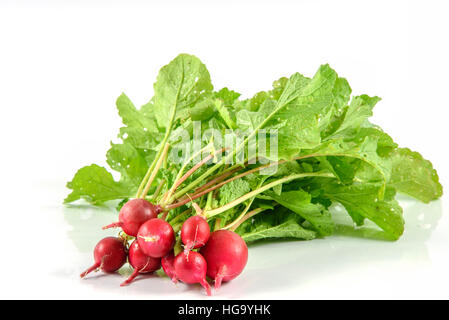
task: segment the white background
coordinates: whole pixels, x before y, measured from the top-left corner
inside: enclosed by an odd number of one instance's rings
[[[172,285],[167,278],[151,277],[126,288],[119,288],[122,275],[108,276],[97,275],[82,281],[77,276],[92,260],[92,248],[105,233],[99,227],[115,219],[114,210],[83,207],[73,208],[63,207],[62,201],[66,194],[65,184],[81,166],[92,163],[105,164],[105,153],[118,132],[120,120],[115,108],[115,99],[124,91],[138,106],[145,103],[152,97],[152,85],[160,68],[182,51],[199,56],[209,69],[216,88],[228,86],[248,97],[257,91],[269,88],[273,80],[297,71],[311,77],[320,64],[328,63],[350,82],[354,94],[366,93],[384,98],[376,107],[373,121],[383,127],[399,144],[419,151],[435,165],[444,186],[449,184],[449,167],[447,159],[449,68],[447,1],[178,1],[164,1],[149,3],[134,1],[2,1],[0,5],[0,186],[1,212],[0,298],[120,298],[165,299],[206,298],[198,286]],[[215,298],[449,298],[449,248],[449,212],[446,207],[447,197],[427,205],[411,200],[402,200],[405,209],[406,233],[395,243],[350,236],[341,232],[329,238],[307,242],[286,242],[250,246],[250,259],[244,274],[222,288]]]

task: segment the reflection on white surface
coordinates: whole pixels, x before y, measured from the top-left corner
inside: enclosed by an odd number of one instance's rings
[[[224,285],[216,297],[221,298],[239,298],[256,294],[260,297],[270,298],[276,292],[295,292],[301,295],[302,288],[314,287],[325,279],[330,283],[344,279],[350,287],[352,281],[364,281],[371,276],[374,280],[385,275],[385,270],[391,270],[393,275],[401,268],[408,272],[430,264],[426,243],[431,236],[442,214],[442,205],[440,200],[427,204],[423,204],[412,199],[400,198],[400,202],[404,209],[404,216],[406,223],[405,232],[399,241],[388,241],[383,232],[368,220],[364,227],[355,228],[349,216],[339,206],[332,209],[337,225],[334,236],[310,241],[263,241],[249,245],[249,261],[244,273],[237,279]],[[101,227],[117,219],[117,214],[114,206],[98,208],[82,205],[63,207],[64,218],[70,226],[67,233],[80,255],[80,260],[76,262],[78,268],[70,268],[73,276],[91,262],[93,246],[104,236],[118,234],[115,230],[102,231]],[[113,292],[122,294],[145,295],[154,298],[183,294],[183,298],[204,298],[202,287],[193,285],[189,286],[182,284],[174,285],[160,271],[155,275],[140,276],[138,281],[125,288],[119,288],[119,283],[132,271],[125,265],[118,274],[108,275],[99,272],[82,281],[81,285],[90,286],[102,292]]]

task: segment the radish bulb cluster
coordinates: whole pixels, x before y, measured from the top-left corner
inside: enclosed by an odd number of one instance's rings
[[[82,278],[94,270],[101,270],[107,273],[112,273],[118,270],[128,261],[133,270],[132,274],[120,285],[124,286],[130,284],[140,274],[152,273],[162,268],[166,275],[175,283],[179,280],[187,284],[200,284],[205,290],[207,295],[211,296],[211,287],[206,277],[215,280],[215,289],[219,289],[223,281],[229,281],[237,277],[243,270],[246,265],[248,257],[248,249],[242,238],[236,233],[226,230],[211,231],[207,220],[201,215],[192,216],[183,223],[179,234],[180,240],[184,246],[184,250],[175,250],[176,235],[171,224],[157,216],[160,211],[160,206],[156,206],[143,199],[133,199],[123,206],[119,214],[119,221],[103,228],[120,227],[126,235],[119,238],[113,237],[107,237],[98,242],[94,250],[94,264],[81,274]],[[128,247],[128,242],[131,236],[132,242]],[[175,251],[180,251],[175,255]]]
[[[238,234],[232,231],[224,230],[220,230],[210,233],[210,229],[206,220],[200,216],[193,216],[185,221],[181,229],[181,239],[185,247],[184,251],[178,254],[174,259],[173,264],[175,275],[168,275],[172,278],[178,279],[185,283],[199,283],[205,288],[208,295],[211,294],[210,287],[206,279],[206,275],[215,280],[215,289],[219,289],[221,285],[222,281],[229,281],[237,277],[243,270],[246,265],[248,257],[248,250],[245,242]],[[174,257],[170,256],[166,258],[167,269],[166,273],[172,273],[171,262]],[[201,248],[199,252],[189,250]]]

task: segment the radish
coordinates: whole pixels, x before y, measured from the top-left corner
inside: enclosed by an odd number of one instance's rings
[[[175,243],[175,234],[173,229],[171,225],[167,222],[160,218],[156,218],[148,221],[143,224],[140,228],[137,234],[137,239],[140,247],[143,252],[147,255],[154,258],[160,258],[168,254],[170,250],[172,250]]]
[[[123,241],[119,238],[113,237],[107,237],[98,242],[94,250],[94,265],[89,268],[79,276],[82,278],[86,276],[89,273],[95,270],[100,269],[105,272],[110,273],[115,272],[123,266],[126,261],[126,248]]]
[[[119,215],[119,221],[103,227],[103,229],[113,228],[117,227],[121,227],[124,232],[129,235],[135,237],[141,225],[145,222],[151,219],[156,218],[161,211],[161,207],[155,205],[144,199],[132,199],[127,202],[121,209]]]
[[[248,257],[248,250],[245,242],[239,235],[234,232],[227,230],[219,230],[212,233],[207,243],[200,251],[206,260],[207,262],[207,276],[215,280],[215,289],[219,289],[222,281],[229,281],[237,277],[243,270],[246,265]]]
[[[184,251],[178,254],[174,260],[174,265],[176,276],[183,282],[188,284],[199,283],[204,287],[208,296],[212,295],[211,294],[211,289],[209,283],[206,281],[207,263],[203,256],[199,252],[191,251],[188,256]]]
[[[167,276],[175,283],[177,283],[178,280],[174,269],[174,258],[175,260],[174,252],[172,251],[161,259],[161,264],[164,271]]]
[[[208,222],[202,217],[197,215],[189,218],[185,221],[182,227],[181,232],[181,239],[184,245],[185,245],[185,249],[186,253],[192,249],[199,248],[205,245],[209,238],[210,234],[210,228]]]
[[[124,286],[130,283],[140,274],[153,272],[159,269],[161,265],[161,258],[153,258],[145,255],[140,248],[138,243],[135,239],[129,248],[128,259],[129,263],[134,269],[134,271],[130,277],[120,285]]]

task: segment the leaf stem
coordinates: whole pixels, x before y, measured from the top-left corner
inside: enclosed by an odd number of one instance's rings
[[[192,210],[192,208],[189,208],[179,214],[169,221],[169,223],[173,225],[174,224],[180,220],[180,219],[186,215],[190,214]]]
[[[211,186],[212,186],[222,181],[237,171],[239,170],[235,170],[233,171],[228,171],[221,175],[217,175],[216,178],[213,179],[208,182],[202,186],[194,190],[193,193],[195,194],[204,190]],[[185,199],[187,198],[189,198],[185,195],[177,200],[181,201]]]
[[[232,201],[221,207],[211,210],[205,212],[205,215],[209,218],[226,211],[243,202],[280,184],[284,183],[289,182],[296,179],[311,177],[323,177],[334,178],[335,176],[331,173],[317,173],[304,173],[287,176],[272,182],[248,193],[235,200]]]
[[[266,210],[269,210],[266,208],[257,208],[253,210],[244,215],[243,217],[236,220],[231,224],[229,225],[224,227],[223,229],[229,229],[230,231],[234,231],[244,222],[255,215]]]
[[[158,172],[167,154],[168,150],[170,146],[168,143],[166,143],[160,156],[154,168],[154,170],[152,170],[150,177],[149,177],[147,182],[143,191],[140,195],[141,198],[144,198],[147,194],[150,188],[152,183]]]
[[[203,165],[213,158],[216,154],[221,153],[226,149],[224,148],[221,149],[216,151],[208,155],[189,170],[181,177],[179,177],[182,173],[184,171],[185,167],[191,160],[185,164],[178,174],[174,184],[165,197],[165,199],[164,203],[173,201],[172,196],[175,190],[196,171]],[[195,155],[190,158],[192,159],[196,156]]]
[[[147,185],[147,181],[151,176],[155,167],[159,161],[159,159],[166,147],[167,142],[171,133],[175,118],[176,113],[176,109],[179,97],[181,90],[180,86],[177,91],[175,100],[174,104],[168,125],[166,128],[166,131],[160,147],[157,154],[149,168],[146,173],[137,191],[136,198],[142,197],[142,191],[144,190],[144,186]],[[182,82],[184,77],[184,72],[182,75]],[[158,169],[155,173],[157,174]],[[147,191],[144,196],[146,195]]]
[[[160,155],[160,153],[162,149],[160,149],[156,155],[146,173],[139,186],[138,190],[136,194],[136,198],[141,198],[141,195],[146,183],[147,182],[149,177],[155,166]]]
[[[166,210],[170,210],[179,207],[204,195],[219,188],[224,185],[235,180],[243,177],[260,170],[276,164],[277,163],[269,163],[271,164],[264,165],[247,171],[235,176],[231,178],[206,189],[194,194],[195,195],[189,195],[186,197],[184,197],[178,201],[178,202],[167,205],[164,209]]]
[[[181,178],[183,174],[185,169],[190,162],[196,157],[206,150],[206,149],[210,148],[210,143],[203,148],[194,154],[188,159],[184,162],[177,175],[174,181],[176,182],[177,181]],[[168,192],[164,194],[161,200],[161,203],[166,203],[169,196],[170,194],[170,197],[175,190],[173,185]]]
[[[160,191],[161,191],[163,186],[165,185],[166,181],[167,180],[163,179],[158,186],[151,198],[154,202],[159,195]]]
[[[214,196],[214,195],[211,191],[207,196],[207,202],[206,200],[205,210],[208,210],[212,208],[212,203]]]
[[[224,164],[226,164],[229,160],[234,158],[234,156],[244,148],[248,141],[256,135],[260,129],[264,127],[271,119],[272,117],[289,103],[298,97],[294,96],[284,101],[279,106],[279,100],[277,101],[277,105],[271,113],[250,133],[234,150],[234,151],[225,157],[219,162],[212,167],[186,187],[178,192],[174,198],[178,198],[194,188],[198,185]]]

